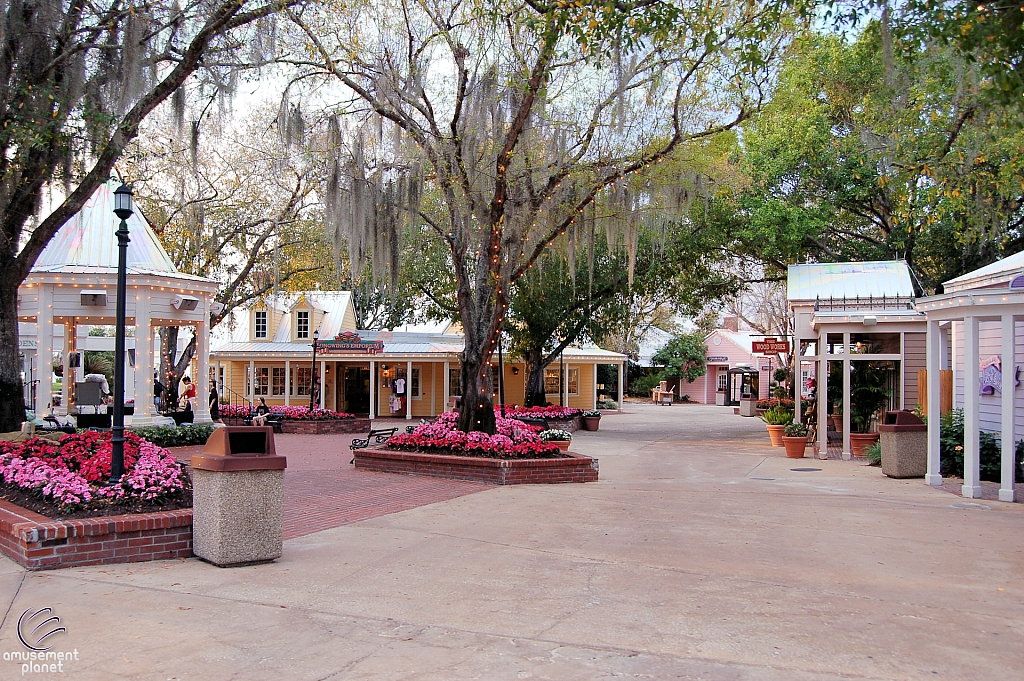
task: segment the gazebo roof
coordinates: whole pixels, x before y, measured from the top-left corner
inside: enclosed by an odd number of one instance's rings
[[[950,280],[944,283],[944,291],[950,293],[1009,284],[1013,280],[1024,272],[1024,252],[1019,252]]]
[[[109,180],[98,188],[82,209],[62,226],[37,259],[31,271],[50,273],[95,273],[116,272],[118,263],[118,247],[115,233],[120,221],[113,212],[113,192],[120,184],[115,180]],[[130,235],[127,257],[128,274],[143,274],[174,275],[180,278],[194,278],[179,273],[154,232],[137,208],[127,222]]]

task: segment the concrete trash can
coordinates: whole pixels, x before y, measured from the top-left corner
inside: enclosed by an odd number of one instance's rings
[[[755,398],[742,397],[740,400],[739,412],[741,416],[748,417],[752,417],[757,416],[756,407],[757,399]]]
[[[272,427],[227,426],[214,431],[201,454],[192,457],[193,481],[193,554],[219,567],[238,566],[274,560],[282,555],[283,493],[283,478],[287,457],[276,455]]]
[[[909,410],[887,412],[879,428],[882,459],[881,464],[884,475],[894,478],[923,478],[927,471],[927,425],[918,417]]]

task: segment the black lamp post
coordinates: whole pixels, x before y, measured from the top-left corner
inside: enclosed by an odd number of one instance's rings
[[[315,408],[315,395],[316,373],[316,357],[317,343],[319,336],[318,330],[314,330],[313,335],[313,341],[312,346],[313,350],[313,354],[311,370],[310,399],[310,404],[309,408],[312,412]]]
[[[126,264],[129,235],[127,221],[133,213],[132,202],[133,193],[129,187],[123,184],[114,193],[114,212],[120,220],[119,228],[115,233],[118,239],[118,260],[115,339],[114,393],[112,435],[112,450],[110,483],[115,483],[119,481],[124,471],[124,394],[125,372],[126,276]]]

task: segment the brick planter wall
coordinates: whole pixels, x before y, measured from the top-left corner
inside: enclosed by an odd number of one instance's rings
[[[507,460],[481,457],[470,457],[420,453],[368,448],[355,451],[355,469],[364,470],[476,481],[497,484],[576,483],[597,481],[599,470],[598,459],[569,453],[560,458]]]
[[[314,421],[294,420],[283,420],[281,426],[283,433],[306,434],[368,433],[371,427],[369,418],[346,419]]]
[[[342,419],[311,421],[295,420],[282,420],[281,425],[282,433],[307,434],[367,433],[370,429],[370,421],[368,417],[358,417],[350,419]],[[227,417],[222,419],[225,425],[236,426],[245,426],[245,418],[233,417]]]
[[[31,570],[49,569],[88,565],[148,561],[192,557],[192,509],[186,509],[164,512],[56,521],[0,499],[0,551],[21,565]]]
[[[547,419],[546,421],[550,429],[564,430],[573,433],[581,428],[581,415],[570,419]],[[530,425],[538,426],[543,428],[545,425],[545,420],[522,417],[510,417],[521,421]]]

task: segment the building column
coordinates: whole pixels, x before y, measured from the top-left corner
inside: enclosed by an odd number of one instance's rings
[[[290,406],[291,402],[290,400],[292,389],[292,385],[291,364],[290,360],[286,360],[285,365],[286,372],[285,379],[285,406]]]
[[[594,363],[592,371],[593,400],[593,404],[592,409],[595,410],[597,409],[597,374],[598,364]],[[705,394],[706,396],[706,389]]]
[[[197,343],[196,366],[196,375],[194,379],[197,390],[197,400],[193,423],[200,424],[212,424],[209,405],[209,395],[210,391],[209,378],[209,325],[208,298],[203,306],[204,314],[204,321],[197,323],[195,329]]]
[[[406,401],[406,420],[412,420],[412,396],[411,392],[412,378],[412,362],[408,360],[407,365],[405,393]]]
[[[982,492],[979,482],[980,473],[979,456],[980,425],[979,420],[979,380],[980,376],[979,331],[979,319],[976,315],[964,318],[964,478],[964,483],[962,487],[962,495],[966,498],[981,498]]]
[[[851,387],[851,377],[850,342],[850,333],[843,333],[843,354],[842,367],[843,375],[842,382],[843,420],[842,455],[843,460],[852,460],[851,431],[850,397]]]
[[[325,393],[326,381],[325,382],[326,362],[321,359],[319,370],[319,399],[315,405],[324,410],[326,403],[326,397]]]
[[[443,400],[444,410],[447,411],[447,409],[450,397],[450,363],[446,360],[443,365]]]
[[[372,420],[375,418],[376,408],[376,393],[375,389],[376,385],[376,362],[371,359],[369,363],[370,369],[369,394],[370,401],[369,408],[369,419]]]
[[[819,446],[819,455],[827,458],[828,450],[828,423],[829,419],[828,410],[828,356],[825,352],[825,347],[822,343],[822,339],[819,335],[818,346],[818,358],[816,365],[818,412]]]
[[[618,411],[622,412],[622,408],[624,393],[624,380],[625,362],[623,362],[618,365]]]
[[[437,415],[436,409],[435,390],[435,386],[436,362],[431,362],[430,365],[431,374],[430,379],[430,416],[433,417]],[[421,381],[424,379],[421,376]]]
[[[37,337],[38,377],[39,381],[37,385],[35,411],[37,418],[42,418],[46,413],[46,406],[49,402],[52,385],[53,327],[53,315],[52,302],[53,296],[52,285],[40,285],[37,316]],[[64,404],[65,415],[68,405]]]
[[[802,394],[802,367],[799,352],[799,340],[794,337],[793,346],[791,354],[791,384],[794,389],[794,414],[796,422],[803,423]]]
[[[250,360],[249,364],[248,375],[247,397],[249,402],[251,408],[255,402],[255,364],[254,360]],[[312,390],[312,376],[311,379],[311,383],[310,390]]]
[[[939,322],[930,320],[927,323],[926,348],[926,363],[927,381],[926,390],[927,418],[927,466],[926,483],[935,486],[942,485],[940,450],[941,388],[941,353],[942,335]]]
[[[1015,502],[1015,472],[1014,468],[1016,441],[1014,424],[1015,370],[1015,322],[1013,314],[1004,314],[1001,319],[1002,323],[1001,335],[1002,339],[1001,368],[1002,368],[1001,393],[1002,420],[1001,427],[1001,482],[998,497],[1000,501]]]

